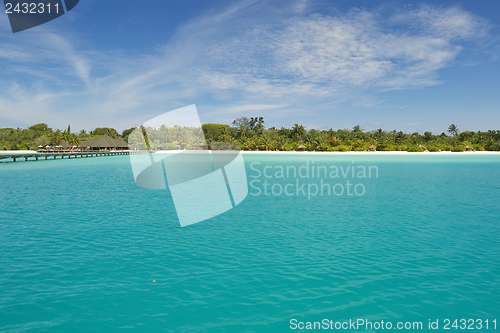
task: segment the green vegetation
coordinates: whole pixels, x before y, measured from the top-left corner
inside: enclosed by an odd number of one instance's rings
[[[113,128],[103,127],[101,128],[97,128],[89,133],[91,134],[91,135],[99,137],[103,135],[107,135],[113,138],[119,138],[120,136],[117,131],[117,130]]]
[[[97,128],[89,133],[88,135],[84,129],[79,134],[71,133],[70,126],[65,130],[62,131],[58,129],[54,131],[47,124],[42,123],[31,126],[27,129],[0,128],[0,150],[36,150],[41,145],[43,146],[48,145],[55,146],[59,144],[64,140],[68,142],[69,144],[78,146],[83,138],[97,138],[105,134],[107,134],[114,138],[124,137],[112,128]]]
[[[291,128],[264,128],[264,121],[262,117],[250,118],[243,117],[233,121],[233,127],[217,124],[203,124],[203,131],[208,142],[228,142],[238,144],[242,150],[280,150],[289,151],[296,150],[319,151],[404,151],[415,152],[460,151],[471,150],[482,151],[486,150],[499,151],[500,143],[500,130],[492,130],[485,132],[476,132],[468,131],[460,132],[457,126],[453,124],[448,128],[448,136],[445,132],[435,136],[431,132],[407,134],[401,131],[385,131],[381,129],[365,132],[358,124],[351,129],[325,130],[306,130],[303,125],[296,124]]]
[[[232,126],[221,124],[203,124],[202,129],[208,143],[225,142],[236,144],[243,150],[277,150],[290,151],[294,150],[319,151],[398,151],[421,152],[454,151],[458,152],[470,150],[483,151],[500,151],[500,130],[491,130],[486,132],[460,131],[455,124],[450,125],[446,133],[435,135],[430,132],[409,134],[401,131],[386,131],[379,129],[372,131],[364,131],[359,124],[350,129],[326,130],[307,129],[302,125],[296,124],[291,128],[265,128],[263,117],[248,118],[242,117],[233,121]],[[176,126],[169,128],[163,126],[157,129],[147,128],[142,131],[147,131],[149,140],[144,144],[138,132],[134,132],[134,128],[124,130],[121,135],[113,128],[97,128],[88,134],[83,129],[79,134],[71,133],[69,128],[63,131],[58,130],[54,131],[45,124],[37,124],[26,129],[0,128],[0,150],[18,150],[35,149],[40,145],[56,145],[65,140],[74,145],[78,145],[81,138],[94,138],[106,134],[114,138],[121,137],[132,144],[140,146],[144,145],[154,149],[169,149],[188,148],[197,145],[203,146],[204,141],[199,128],[189,128]]]
[[[142,131],[134,131],[129,134],[128,141],[132,148],[143,149],[161,149],[165,150],[182,149],[189,149],[195,146],[207,146],[201,129],[193,127],[185,127],[175,126],[170,128],[163,125],[159,128],[142,128]],[[213,133],[221,136],[217,128],[215,128]],[[147,141],[143,139],[147,137]]]

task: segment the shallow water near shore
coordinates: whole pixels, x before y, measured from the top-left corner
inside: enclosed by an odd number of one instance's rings
[[[241,204],[221,215],[188,227],[180,228],[169,191],[142,189],[135,186],[128,156],[48,161],[7,163],[0,164],[0,332],[104,332],[127,331],[152,332],[290,332],[290,319],[309,323],[325,319],[341,322],[361,318],[373,321],[422,322],[425,330],[429,320],[440,320],[440,331],[444,319],[478,319],[500,322],[500,155],[314,155],[244,154],[248,181],[261,180],[249,189],[249,195]],[[298,168],[311,164],[328,167],[377,167],[377,176],[328,179],[332,186],[350,181],[364,186],[363,195],[311,195],[264,193],[263,181],[282,187],[297,180],[307,185],[322,179],[263,176],[264,167],[271,172],[291,166]]]

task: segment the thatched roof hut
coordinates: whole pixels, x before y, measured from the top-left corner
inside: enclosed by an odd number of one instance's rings
[[[65,140],[63,140],[60,142],[60,146],[63,148],[70,148],[73,146],[70,143]]]
[[[93,140],[96,140],[91,138],[86,139],[82,138],[81,140],[80,138],[81,143],[80,145],[81,147],[85,147],[85,148],[90,146],[91,142],[93,142]]]
[[[129,148],[129,144],[124,140],[121,138],[116,138],[118,139],[113,139],[114,143],[115,143],[115,147],[118,149],[127,149]]]
[[[298,148],[299,149],[306,149],[306,145],[305,147],[302,143]]]
[[[80,144],[83,147],[89,147],[94,150],[103,149],[128,149],[129,147],[128,143],[121,138],[114,139],[106,135],[100,137],[95,139],[88,139]]]
[[[372,149],[376,149],[377,147],[374,145],[372,145],[368,148]]]

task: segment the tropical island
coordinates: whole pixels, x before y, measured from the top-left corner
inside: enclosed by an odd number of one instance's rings
[[[282,128],[271,127],[266,129],[263,117],[242,117],[234,120],[231,125],[223,124],[203,124],[202,129],[208,144],[219,142],[233,143],[239,146],[241,150],[280,151],[326,151],[330,152],[365,151],[387,151],[428,152],[449,151],[456,152],[469,151],[500,151],[500,130],[478,131],[460,131],[457,126],[453,124],[448,127],[446,132],[436,135],[430,132],[418,133],[405,133],[401,131],[387,131],[380,129],[372,131],[364,131],[359,124],[350,129],[325,130],[307,129],[302,125],[294,124],[292,128]],[[39,123],[26,129],[0,128],[0,150],[35,150],[39,147],[47,145],[56,146],[61,142],[65,141],[72,145],[77,146],[89,139],[96,138],[106,135],[115,139],[121,138],[129,143],[134,140],[133,133],[136,127],[130,128],[119,133],[116,129],[107,127],[100,127],[88,132],[82,130],[78,133],[71,132],[70,126],[64,130],[53,130],[44,123]],[[191,138],[196,137],[196,132],[200,129],[175,126],[171,127],[162,127],[153,129],[147,129],[150,135],[160,139],[147,142],[148,148],[156,150],[181,149],[191,149]],[[168,141],[163,139],[171,137],[176,139]]]

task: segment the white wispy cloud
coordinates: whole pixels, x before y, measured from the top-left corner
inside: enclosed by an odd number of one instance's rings
[[[487,23],[457,8],[441,9],[426,6],[382,20],[381,15],[359,10],[340,16],[314,15],[289,17],[273,25],[259,25],[237,36],[228,37],[222,42],[206,47],[211,66],[206,72],[215,77],[225,75],[232,86],[250,93],[268,91],[270,96],[301,94],[311,96],[336,95],[350,89],[366,89],[370,88],[393,89],[418,88],[439,83],[437,71],[451,64],[462,49],[460,42],[484,36],[487,30]],[[389,29],[404,18],[409,26],[405,29]]]
[[[439,70],[451,65],[469,42],[485,37],[489,28],[489,23],[458,7],[422,6],[396,10],[392,12],[354,9],[346,13],[335,15],[318,14],[308,11],[309,3],[305,0],[293,2],[286,8],[273,6],[266,2],[245,0],[217,14],[204,16],[183,25],[169,42],[150,54],[119,50],[98,50],[60,33],[29,34],[19,35],[0,34],[0,118],[27,124],[37,121],[52,121],[61,127],[74,120],[88,128],[95,124],[108,123],[123,128],[141,122],[149,116],[198,101],[207,101],[206,95],[219,102],[206,106],[207,114],[224,118],[228,112],[236,114],[253,110],[271,112],[278,116],[283,108],[306,103],[322,104],[355,97],[366,107],[378,106],[379,102],[363,103],[363,93],[397,89],[413,89],[439,84]]]

